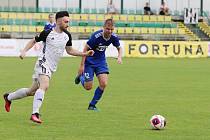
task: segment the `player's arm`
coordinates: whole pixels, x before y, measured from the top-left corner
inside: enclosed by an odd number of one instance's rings
[[[72,44],[72,39],[71,34],[67,31],[64,32],[68,35],[69,39],[67,43],[65,48],[67,53],[70,55],[77,56],[92,56],[94,53],[94,51],[92,50],[85,52],[81,52],[75,49],[73,49]]]
[[[45,22],[44,30],[47,30],[48,28],[48,24],[46,23]]]
[[[91,50],[84,52],[85,51],[81,52],[77,50],[72,48],[72,46],[66,46],[66,51],[69,55],[78,56],[91,56],[95,53],[93,52],[95,51]]]
[[[117,62],[120,64],[122,64],[122,48],[121,47],[117,47],[118,53]]]
[[[81,75],[84,71],[84,65],[86,57],[87,56],[83,56],[82,58],[78,72],[78,75]],[[86,44],[83,50],[83,53],[87,52],[90,48],[89,48],[88,44]]]
[[[27,51],[31,49],[35,44],[36,42],[40,42],[41,41],[46,42],[46,39],[48,35],[50,32],[51,31],[47,31],[43,30],[39,35],[35,36],[35,38],[34,38],[28,42],[23,50],[22,49],[19,57],[22,59],[25,57]]]
[[[118,55],[117,60],[118,64],[122,64],[122,47],[120,47],[120,44],[119,39],[116,35],[113,42],[113,45],[117,48],[118,52]]]
[[[34,37],[33,39],[32,39],[28,42],[23,50],[22,49],[19,56],[21,60],[22,59],[25,57],[27,51],[31,49],[35,44],[36,42]]]

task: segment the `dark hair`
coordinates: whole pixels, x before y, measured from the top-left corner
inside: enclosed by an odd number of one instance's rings
[[[66,11],[60,11],[56,13],[56,17],[55,15],[56,20],[59,18],[61,18],[65,16],[69,17],[69,13]]]
[[[114,20],[111,18],[107,19],[106,19],[104,23],[104,26],[108,23],[110,22],[112,25],[113,27],[114,25]]]
[[[51,13],[47,16],[50,18],[51,16],[55,16],[53,15],[55,14]]]

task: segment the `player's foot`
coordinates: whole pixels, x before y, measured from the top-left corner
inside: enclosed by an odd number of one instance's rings
[[[79,84],[80,82],[80,75],[77,75],[75,79],[75,84]]]
[[[42,123],[42,120],[40,118],[40,114],[38,113],[34,113],[33,115],[32,113],[30,120],[37,123]]]
[[[11,105],[11,101],[9,101],[7,97],[8,97],[9,94],[7,93],[6,92],[3,96],[3,97],[5,101],[5,110],[8,112],[10,112]]]
[[[93,105],[89,104],[88,109],[88,110],[99,111],[95,105]]]

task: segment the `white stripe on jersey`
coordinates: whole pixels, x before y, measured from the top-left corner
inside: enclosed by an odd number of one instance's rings
[[[59,33],[58,33],[54,30],[50,32],[46,39],[46,43],[44,43],[44,45],[43,50],[41,56],[37,59],[42,60],[47,62],[44,62],[48,65],[51,70],[51,71],[55,72],[57,68],[57,66],[61,56],[62,56],[65,49],[67,43],[69,39],[69,37],[65,32]]]

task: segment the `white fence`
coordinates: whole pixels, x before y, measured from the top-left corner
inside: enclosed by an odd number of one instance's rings
[[[19,56],[21,48],[22,49],[23,49],[29,40],[27,39],[0,39],[0,56]],[[27,52],[27,56],[38,56],[43,45],[41,44],[43,43],[36,43],[34,47],[30,50]],[[86,42],[86,40],[75,40],[71,43],[73,43],[72,47],[75,49],[80,50],[78,51],[83,51],[83,48]],[[106,52],[106,56],[109,57],[115,57],[117,56],[117,52],[116,48],[112,45],[111,45],[107,48]],[[66,52],[65,51],[64,56],[68,56]],[[121,46],[122,45],[125,43],[121,42]]]
[[[158,58],[175,57],[184,58],[182,57],[194,58],[209,57],[210,55],[210,42],[203,42],[177,41],[120,41],[121,46],[123,51],[123,57],[149,57]],[[20,52],[20,50],[24,48],[26,44],[29,40],[27,39],[0,39],[0,56],[19,56]],[[39,55],[42,47],[42,43],[36,43],[34,47],[32,49],[27,52],[27,56],[33,57]],[[85,44],[87,40],[74,40],[72,41],[73,45],[73,48],[82,51]],[[118,53],[117,54],[117,50],[114,46],[110,45],[107,49],[106,52],[106,56],[109,57],[117,57]],[[65,51],[64,56],[68,56]]]

